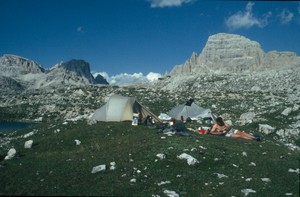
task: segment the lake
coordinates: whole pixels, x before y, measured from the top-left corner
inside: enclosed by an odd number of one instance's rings
[[[26,122],[22,122],[6,121],[0,121],[0,132],[10,132],[25,128],[29,127],[30,126],[35,123]]]

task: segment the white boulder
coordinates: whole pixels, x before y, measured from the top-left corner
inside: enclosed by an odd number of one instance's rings
[[[25,142],[24,147],[25,148],[30,149],[32,147],[33,141],[34,140],[29,140]]]
[[[275,128],[272,127],[272,126],[265,124],[259,124],[259,130],[262,134],[263,133],[267,135],[274,132]]]
[[[100,171],[105,171],[106,169],[106,165],[105,164],[101,164],[103,165],[99,165],[94,167],[93,168],[91,172],[92,173],[96,173]]]
[[[253,122],[253,118],[255,117],[255,113],[253,112],[246,112],[248,113],[243,113],[240,117],[240,122],[241,120],[242,124],[251,123]]]
[[[11,148],[8,152],[6,157],[4,158],[5,160],[12,159],[15,155],[16,154],[16,150],[13,148]]]
[[[189,165],[193,165],[197,163],[199,163],[199,161],[195,158],[190,155],[189,155],[185,153],[180,154],[182,155],[177,156],[177,158],[182,159],[186,159],[188,164]]]
[[[162,160],[163,159],[165,159],[166,155],[162,153],[158,153],[156,156]]]
[[[76,145],[80,145],[81,143],[82,142],[76,139],[74,140],[76,144]]]
[[[293,108],[289,107],[287,108],[283,111],[282,112],[281,114],[285,116],[287,116],[292,112]]]

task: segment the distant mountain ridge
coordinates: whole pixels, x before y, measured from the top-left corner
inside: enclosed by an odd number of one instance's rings
[[[96,83],[109,85],[109,83],[107,81],[102,75],[98,74],[95,78]]]
[[[45,70],[41,65],[31,60],[19,56],[6,54],[1,57],[0,58],[0,71],[2,75],[9,76],[15,76],[27,74],[31,73],[32,74],[36,74],[45,72]]]
[[[107,81],[104,83],[95,80],[90,71],[90,64],[82,60],[76,60],[74,59],[67,62],[62,62],[56,65],[49,70],[44,69],[41,65],[32,60],[23,57],[12,55],[4,54],[0,59],[0,88],[15,89],[38,88],[53,87],[57,87],[69,85],[76,85],[101,84],[108,84]]]
[[[194,51],[191,56],[185,63],[175,66],[170,73],[171,76],[181,75],[211,73],[249,73],[262,71],[268,69],[282,69],[300,66],[300,59],[294,52],[281,52],[273,51],[266,53],[263,51],[259,43],[251,40],[243,36],[234,34],[219,33],[209,37],[207,42],[201,53],[198,55]]]
[[[44,77],[37,83],[37,87],[53,86],[66,85],[81,85],[96,84],[96,82],[94,78],[90,72],[90,67],[88,63],[83,60],[74,60],[74,59],[67,62],[63,62],[57,65],[47,73],[45,77]]]
[[[185,63],[174,66],[170,73],[161,78],[169,80],[165,81],[171,86],[176,87],[184,77],[188,76],[192,77],[204,74],[253,74],[263,71],[272,70],[282,70],[300,67],[300,58],[293,52],[284,52],[272,51],[265,53],[262,49],[260,44],[245,37],[240,35],[234,34],[219,33],[209,37],[205,46],[200,54],[193,52],[191,56]],[[0,87],[3,89],[24,89],[31,88],[31,89],[52,87],[57,88],[72,85],[76,86],[85,85],[101,84],[108,85],[108,81],[101,76],[94,78],[90,71],[90,64],[82,60],[75,60],[75,59],[57,64],[49,70],[44,69],[41,65],[32,60],[22,57],[14,55],[3,55],[0,59]],[[137,83],[131,84],[131,86],[144,86]],[[171,76],[171,78],[166,78]]]

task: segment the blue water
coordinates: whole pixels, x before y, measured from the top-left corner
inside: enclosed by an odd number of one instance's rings
[[[4,121],[0,121],[0,132],[10,132],[25,128],[26,128],[32,125],[34,123],[24,122],[20,122]]]

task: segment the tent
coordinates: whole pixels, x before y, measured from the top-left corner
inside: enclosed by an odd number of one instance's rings
[[[151,112],[145,107],[138,102],[136,100],[134,97],[126,97],[119,95],[114,94],[116,95],[111,96],[106,104],[105,104],[100,108],[95,111],[91,118],[92,119],[99,121],[106,121],[104,122],[114,121],[118,122],[123,121],[132,121],[133,115],[135,113],[139,113],[143,118],[147,117],[147,115],[151,116],[153,120],[158,121],[160,121],[158,117]]]
[[[194,101],[195,100],[191,99],[190,100],[183,104],[181,104],[171,109],[168,114],[169,116],[178,120],[180,120],[182,116],[185,121],[187,118],[196,119],[201,118],[205,119],[206,118],[210,118],[215,121],[215,117],[212,113],[210,109],[203,108],[194,103]]]

